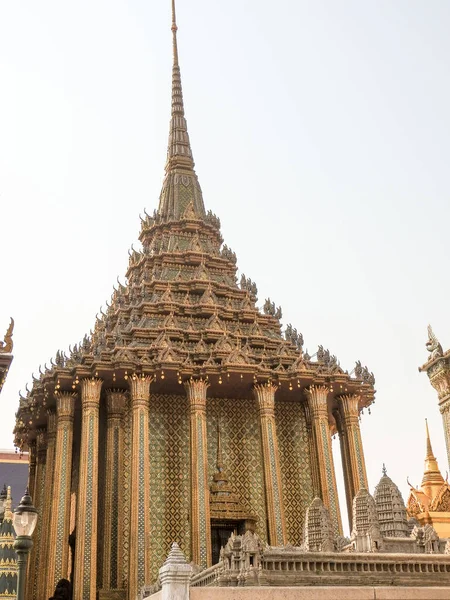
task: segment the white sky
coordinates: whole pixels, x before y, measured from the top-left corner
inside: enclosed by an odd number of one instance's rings
[[[424,418],[428,416],[434,449],[444,475],[447,468],[443,434],[436,394],[417,367],[426,360],[426,324],[431,322],[445,349],[450,346],[448,252],[450,133],[450,5],[449,1],[269,0],[177,0],[180,60],[190,135],[206,206],[220,216],[225,242],[237,252],[239,268],[258,283],[260,305],[268,295],[284,308],[283,324],[291,322],[303,333],[310,354],[322,343],[338,356],[342,366],[350,371],[358,358],[376,374],[377,401],[370,416],[363,416],[363,438],[371,488],[380,480],[382,462],[407,497],[406,475],[416,484],[421,480],[425,450]],[[10,447],[19,391],[45,361],[78,340],[91,328],[100,305],[108,299],[118,274],[124,282],[129,247],[137,238],[143,206],[150,213],[157,206],[165,159],[170,105],[171,45],[169,0],[4,1],[0,2],[0,182],[2,271],[0,330],[6,330],[10,314],[16,319],[14,361],[1,397],[0,447]]]

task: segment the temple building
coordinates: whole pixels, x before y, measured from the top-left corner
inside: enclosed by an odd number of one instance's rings
[[[321,346],[313,357],[303,350],[303,338],[291,324],[282,329],[282,311],[268,298],[259,309],[256,284],[243,274],[238,282],[235,253],[222,241],[219,218],[206,209],[196,172],[185,118],[178,54],[175,10],[173,4],[173,56],[171,121],[165,175],[157,211],[141,220],[140,249],[131,250],[126,285],[119,284],[92,332],[66,354],[61,350],[20,402],[15,429],[15,445],[30,452],[30,492],[40,513],[29,570],[28,600],[48,598],[60,578],[72,579],[74,600],[94,600],[97,596],[134,599],[143,585],[154,581],[173,541],[177,541],[189,560],[203,568],[213,564],[229,534],[257,533],[261,542],[276,546],[301,543],[307,508],[317,496],[328,510],[334,536],[343,534],[332,450],[332,435],[339,433],[349,516],[356,492],[368,487],[359,420],[360,412],[374,401],[374,376],[358,361],[351,373],[343,369],[335,356]]]

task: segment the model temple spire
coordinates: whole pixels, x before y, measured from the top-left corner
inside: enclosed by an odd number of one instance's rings
[[[160,197],[158,212],[163,221],[177,220],[182,217],[188,206],[197,217],[203,218],[205,214],[202,192],[194,168],[194,163],[185,116],[180,70],[178,56],[177,31],[175,4],[175,0],[172,0],[173,65],[172,72],[172,101],[169,139],[165,172],[165,177]]]

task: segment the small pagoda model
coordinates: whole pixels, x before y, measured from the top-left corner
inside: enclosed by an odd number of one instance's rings
[[[356,492],[368,488],[359,422],[360,412],[374,401],[374,376],[359,362],[350,374],[322,345],[313,357],[303,350],[303,338],[291,324],[282,333],[282,311],[268,298],[259,309],[255,282],[243,275],[237,280],[236,254],[223,242],[219,219],[206,209],[196,172],[186,123],[178,58],[175,8],[172,1],[173,62],[171,119],[166,167],[158,210],[142,219],[140,235],[141,249],[131,250],[126,285],[118,284],[107,307],[98,317],[91,335],[65,353],[60,351],[20,400],[14,441],[21,450],[30,449],[30,492],[41,511],[30,572],[29,600],[49,597],[59,579],[73,579],[73,600],[95,600],[97,591],[122,590],[123,597],[133,600],[143,585],[154,581],[173,541],[177,541],[190,560],[204,569],[219,554],[225,532],[240,535],[255,529],[261,540],[275,547],[289,542],[300,545],[307,507],[317,495],[330,512],[333,530],[337,536],[342,530],[332,450],[332,434],[340,434],[349,515]]]

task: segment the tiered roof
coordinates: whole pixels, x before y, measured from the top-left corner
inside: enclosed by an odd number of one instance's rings
[[[303,351],[303,337],[289,324],[283,336],[281,328],[282,311],[268,298],[261,309],[257,305],[257,288],[252,280],[242,275],[238,283],[236,254],[223,242],[219,219],[209,211],[205,211],[202,193],[195,170],[185,116],[178,55],[175,8],[172,0],[173,63],[171,120],[165,175],[157,211],[141,220],[140,249],[131,249],[126,285],[118,284],[106,309],[96,320],[93,332],[70,350],[68,356],[60,350],[38,378],[33,377],[33,385],[25,397],[21,396],[15,431],[15,443],[23,449],[34,436],[36,427],[45,425],[47,407],[53,405],[53,391],[76,389],[81,378],[96,376],[105,379],[105,387],[127,387],[127,377],[150,373],[156,378],[151,389],[168,393],[183,393],[180,384],[188,377],[209,378],[211,395],[250,398],[253,383],[271,380],[279,385],[278,395],[289,395],[294,389],[303,388],[313,383],[328,384],[334,393],[359,393],[361,397],[360,409],[370,405],[374,397],[374,376],[359,361],[351,374],[341,368],[337,359],[321,346],[313,358]]]

